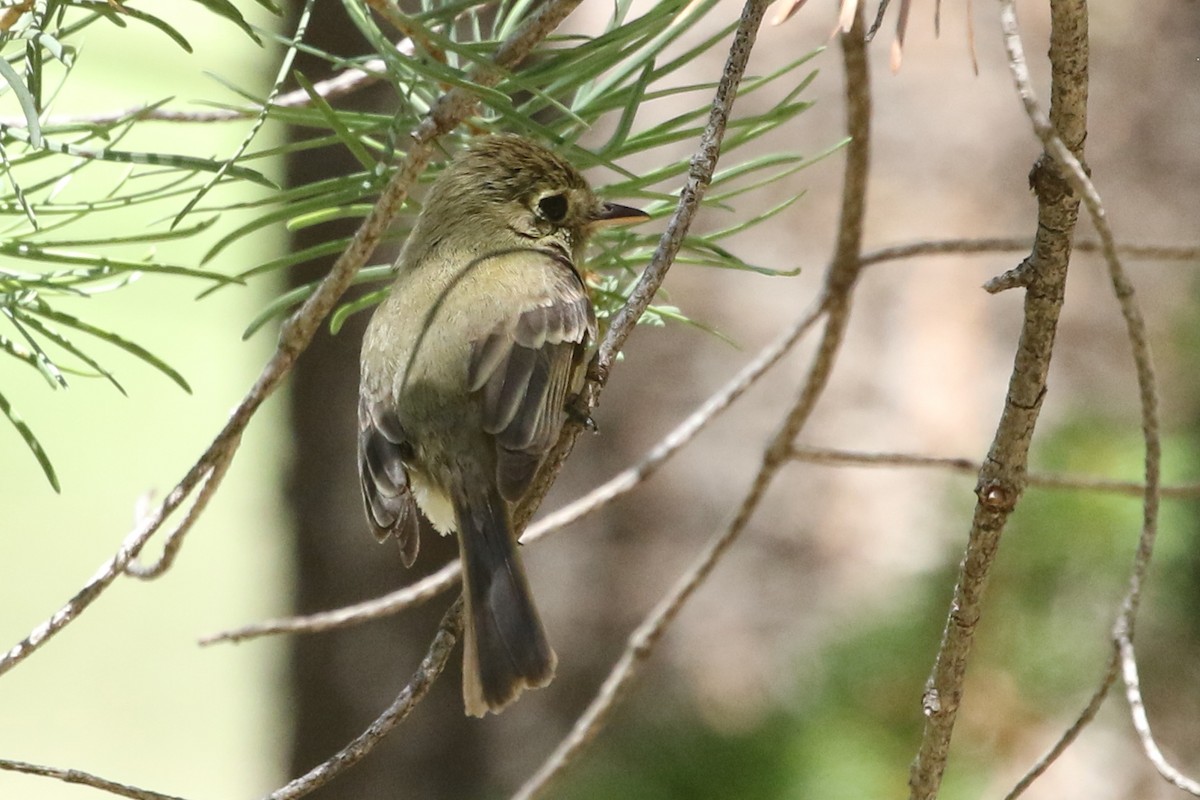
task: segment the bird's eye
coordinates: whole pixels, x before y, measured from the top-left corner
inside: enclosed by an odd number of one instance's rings
[[[538,202],[538,209],[540,213],[546,220],[556,223],[562,222],[566,218],[568,207],[568,202],[566,196],[562,194],[552,194],[541,198]]]

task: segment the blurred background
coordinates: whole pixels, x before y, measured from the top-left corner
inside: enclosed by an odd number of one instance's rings
[[[426,536],[417,568],[404,571],[394,547],[378,547],[363,523],[352,452],[361,314],[335,338],[323,332],[290,381],[253,423],[224,486],[171,571],[154,583],[122,581],[58,639],[0,680],[0,757],[71,767],[189,798],[255,797],[322,761],[369,724],[412,674],[451,596],[403,616],[329,634],[198,648],[198,637],[270,615],[330,608],[379,595],[438,567],[454,547]],[[926,470],[837,468],[796,464],[785,469],[743,537],[672,627],[607,731],[550,796],[566,798],[853,798],[903,795],[921,727],[920,696],[937,646],[973,507],[973,478]],[[634,627],[736,508],[800,382],[808,351],[799,350],[638,491],[523,554],[560,663],[557,681],[484,722],[462,717],[457,654],[430,696],[379,750],[314,798],[485,798],[506,796],[537,767],[591,698]],[[132,289],[88,301],[90,314],[156,351],[190,379],[192,396],[135,362],[119,372],[130,397],[88,380],[60,393],[0,360],[0,385],[35,427],[58,468],[64,492],[55,495],[14,433],[0,426],[0,648],[14,643],[76,592],[131,528],[139,496],[168,490],[202,450],[256,375],[273,343],[268,332],[241,343],[242,328],[282,286],[265,280],[194,302],[195,286],[148,278]],[[1136,498],[1030,488],[1006,532],[986,606],[942,797],[1001,797],[1076,716],[1099,681],[1141,522]],[[1015,255],[922,258],[872,266],[862,278],[846,342],[829,386],[800,442],[821,447],[982,458],[998,420],[1020,320],[1021,294],[986,295],[979,285],[1021,260]],[[1011,86],[992,5],[973,8],[977,76],[967,43],[968,6],[945,5],[940,40],[933,37],[933,4],[915,3],[901,72],[887,70],[891,19],[873,46],[874,142],[866,247],[945,237],[1033,236],[1035,205],[1025,177],[1039,150]],[[679,325],[636,331],[595,415],[601,434],[582,438],[544,508],[554,509],[637,459],[809,305],[833,245],[842,165],[839,153],[730,211],[705,211],[699,225],[720,228],[806,189],[806,197],[763,229],[728,245],[747,261],[802,274],[783,278],[678,266],[667,280],[668,301],[737,344]],[[1195,1],[1153,0],[1093,8],[1089,164],[1119,239],[1138,243],[1195,244],[1200,235],[1200,10]],[[1122,321],[1099,258],[1076,255],[1031,469],[1138,480],[1142,461],[1136,386]],[[1138,639],[1148,713],[1168,757],[1187,773],[1200,774],[1200,524],[1195,501],[1167,501]],[[214,94],[205,70],[268,86],[278,52],[244,46],[197,13],[192,57],[126,30],[89,38],[81,76],[57,110],[105,111],[171,95],[181,102]],[[1149,324],[1161,379],[1167,482],[1199,481],[1200,388],[1196,264],[1128,263]],[[1098,719],[1027,797],[1166,798],[1177,797],[1147,766],[1117,692]],[[837,43],[812,63],[821,72],[805,96],[818,105],[761,146],[817,154],[844,135]],[[750,71],[762,75],[829,41],[836,5],[824,0],[760,34]],[[352,55],[366,50],[337,3],[318,3],[311,32],[322,47]],[[1021,2],[1021,22],[1037,88],[1047,98],[1047,4]],[[0,798],[81,798],[92,790],[0,772]],[[279,232],[244,241],[214,266],[233,272],[270,259],[290,244]],[[232,151],[245,131],[237,125],[168,129],[206,154]],[[327,149],[274,168],[280,179],[309,180],[347,157]],[[575,32],[594,31],[611,9],[586,3],[566,23]],[[695,82],[716,80],[726,53],[722,46],[696,64]],[[637,127],[680,111],[665,103],[646,107]],[[737,111],[761,110],[773,98],[754,94]],[[739,12],[729,3],[711,20],[714,31]],[[307,78],[324,78],[324,64],[299,61]]]

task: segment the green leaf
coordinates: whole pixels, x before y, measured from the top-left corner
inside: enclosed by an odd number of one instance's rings
[[[654,68],[654,62],[652,58],[646,65],[629,94],[629,101],[623,110],[613,134],[605,145],[601,148],[601,152],[608,154],[619,152],[624,145],[632,129],[634,120],[645,99],[646,91],[651,79]]]
[[[127,396],[127,392],[117,379],[94,359],[76,346],[73,342],[59,332],[43,323],[35,317],[25,316],[23,320],[25,324],[73,355],[106,379],[123,395]]]
[[[33,147],[42,147],[42,135],[37,104],[34,96],[17,73],[6,59],[0,58],[0,76],[11,88],[25,118],[28,132],[27,139]],[[7,134],[11,135],[15,129],[7,126],[0,126],[0,135]]]
[[[96,149],[83,148],[69,143],[52,141],[43,137],[39,146],[44,150],[83,158],[121,163],[130,163],[204,172],[223,172],[231,177],[247,180],[274,189],[275,184],[259,172],[245,167],[234,166],[223,169],[225,165],[221,162],[190,156],[170,154],[123,151],[108,148]],[[20,129],[4,128],[4,132],[19,140],[32,143],[31,137]]]
[[[29,427],[13,408],[5,396],[0,392],[0,410],[9,420],[39,463],[46,478],[56,493],[62,493],[58,478],[51,462],[38,440]]]
[[[272,319],[283,316],[291,309],[305,301],[317,288],[319,281],[313,281],[297,287],[279,296],[272,301],[252,319],[243,333],[243,340],[248,339]],[[392,274],[394,267],[390,264],[369,266],[360,269],[351,284],[356,285],[382,280]]]
[[[193,0],[218,15],[232,22],[257,44],[261,45],[262,41],[237,8],[228,0]]]
[[[133,261],[92,254],[40,247],[36,245],[0,240],[0,254],[23,258],[31,261],[78,265],[105,271],[102,277],[124,272],[141,272],[172,275],[200,279],[225,284],[242,282],[239,278],[201,269],[143,261]]]
[[[0,305],[0,314],[4,315],[17,330],[26,341],[32,351],[37,369],[46,379],[52,388],[67,388],[67,382],[61,371],[37,341],[28,331],[22,323],[21,305],[11,304]]]
[[[52,309],[44,303],[28,311],[88,334],[111,344],[133,355],[164,374],[189,394],[193,391],[181,374],[158,357],[139,345],[112,332],[101,329],[71,315]]]
[[[374,306],[386,298],[390,292],[390,286],[367,294],[350,302],[344,303],[335,310],[330,319],[329,326],[331,334],[335,335],[340,332],[342,326],[349,317],[358,312]]]
[[[182,49],[189,54],[193,53],[193,48],[186,38],[175,28],[162,19],[133,7],[127,3],[122,5],[120,13],[145,23],[157,29],[168,36],[172,40]],[[113,10],[102,10],[101,13],[114,15],[119,12]]]
[[[293,76],[297,82],[308,95],[313,107],[320,112],[322,117],[337,136],[340,141],[359,162],[360,166],[368,173],[373,172],[377,166],[377,162],[370,155],[362,145],[357,135],[348,128],[327,101],[319,94],[305,76],[297,70],[293,72]]]

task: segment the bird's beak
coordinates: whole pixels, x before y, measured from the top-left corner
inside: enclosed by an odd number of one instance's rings
[[[650,215],[640,209],[609,202],[603,202],[598,211],[590,218],[589,227],[593,230],[614,225],[635,224],[649,219]]]

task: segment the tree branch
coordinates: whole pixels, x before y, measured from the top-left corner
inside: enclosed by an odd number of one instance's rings
[[[1062,302],[1079,202],[1047,144],[1047,154],[1038,159],[1030,178],[1038,198],[1037,231],[1031,255],[1015,270],[990,283],[989,290],[1025,286],[1024,321],[1001,419],[975,489],[978,500],[939,650],[922,699],[925,721],[921,744],[909,776],[910,796],[914,800],[929,800],[938,794],[961,699],[966,668],[982,609],[983,596],[1002,532],[1025,487],[1029,447],[1046,391],[1046,381]],[[1061,0],[1052,0],[1051,68],[1052,72],[1052,119],[1046,119],[1052,138],[1055,127],[1077,157],[1081,156],[1086,131],[1087,93],[1087,18]]]
[[[954,255],[1028,251],[1032,246],[1032,240],[1018,237],[994,238],[926,240],[891,246],[864,253],[861,259],[863,266],[887,261],[906,259],[926,255]],[[1117,244],[1113,247],[1117,253],[1132,259],[1174,261],[1200,261],[1200,246],[1192,245],[1175,246],[1155,244],[1148,245],[1128,244]],[[1073,253],[1104,253],[1104,243],[1094,240],[1076,240],[1073,245]]]
[[[4,770],[26,774],[52,778],[68,783],[83,785],[133,800],[185,800],[177,796],[165,794],[109,780],[89,773],[74,769],[63,769],[0,758],[0,770]]]
[[[977,474],[983,468],[979,462],[966,458],[950,458],[901,453],[851,451],[798,445],[792,448],[791,456],[794,460],[831,466],[904,467],[920,467],[942,469],[967,474]],[[1071,474],[1027,473],[1025,481],[1027,486],[1078,491],[1091,491],[1138,497],[1144,497],[1145,483]],[[1200,483],[1161,487],[1162,496],[1176,499],[1193,499],[1200,495]]]
[[[689,174],[672,215],[649,263],[634,286],[625,304],[614,314],[600,343],[578,403],[583,411],[589,412],[596,408],[612,367],[625,342],[664,281],[680,249],[715,172],[722,141],[740,79],[729,81],[729,67],[738,59],[744,65],[754,38],[739,27],[731,47],[725,73],[718,83],[709,117],[698,148],[690,161]],[[526,496],[514,512],[514,527],[520,531],[536,511],[583,429],[583,423],[570,422],[564,426],[559,441],[546,458]]]
[[[1068,729],[1063,733],[1055,744],[1023,777],[1005,797],[1005,800],[1014,800],[1030,787],[1069,746],[1095,717],[1099,711],[1118,674],[1118,661],[1116,647],[1113,652],[1102,678],[1087,705]]]
[[[1126,630],[1121,630],[1119,625],[1117,639],[1120,655],[1121,671],[1126,690],[1126,698],[1129,705],[1133,724],[1144,752],[1154,767],[1165,780],[1185,792],[1200,797],[1200,783],[1186,776],[1168,762],[1155,740],[1141,695],[1135,652],[1131,633]]]
[[[424,697],[442,671],[462,631],[462,611],[463,601],[461,596],[446,612],[428,651],[412,677],[389,707],[361,734],[334,755],[307,773],[265,796],[263,800],[295,800],[327,784],[342,772],[358,763],[393,729],[401,722]]]

